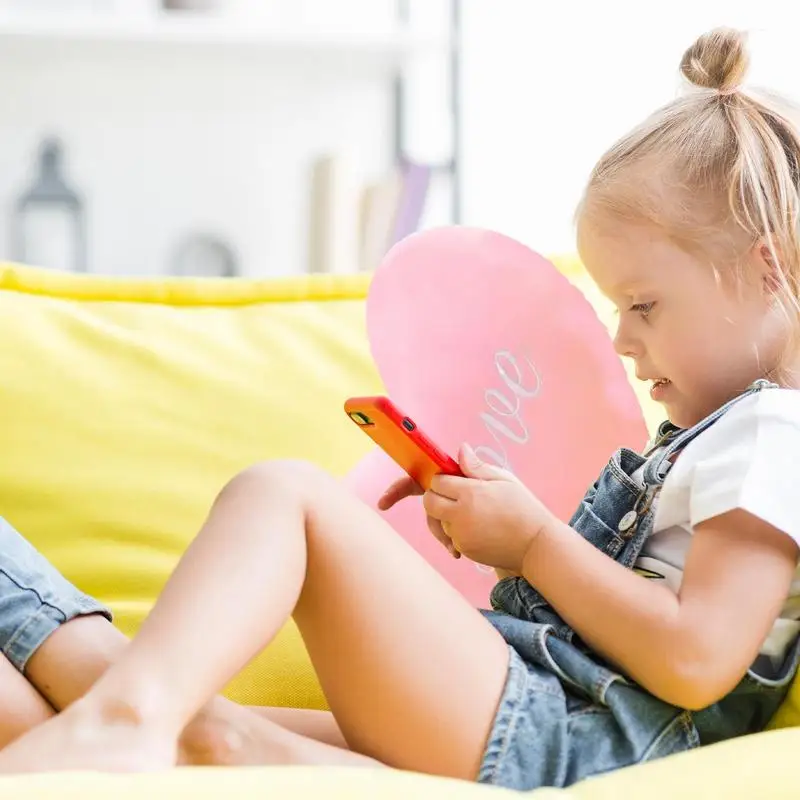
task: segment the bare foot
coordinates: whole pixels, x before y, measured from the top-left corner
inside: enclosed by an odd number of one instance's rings
[[[0,773],[10,773],[83,770],[115,772],[136,772],[157,771],[175,766],[177,754],[176,737],[152,725],[143,724],[141,718],[128,706],[119,702],[100,704],[94,700],[81,699],[61,713],[21,737],[0,752]]]
[[[181,738],[179,763],[198,765],[249,766],[299,764],[359,765],[378,766],[377,762],[351,752],[301,736],[286,729],[245,707],[223,701],[213,703],[198,715],[186,728]]]
[[[181,765],[263,765],[276,763],[279,757],[272,743],[274,731],[269,727],[264,731],[257,723],[261,721],[253,712],[239,706],[224,707],[217,706],[212,710],[203,710],[187,726],[180,739],[178,760]]]

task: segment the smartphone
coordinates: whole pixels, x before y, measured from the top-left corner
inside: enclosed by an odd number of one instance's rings
[[[349,398],[345,403],[344,408],[349,417],[411,477],[425,490],[429,489],[431,480],[436,474],[463,475],[457,462],[441,450],[419,428],[414,421],[398,409],[390,399],[381,396]]]

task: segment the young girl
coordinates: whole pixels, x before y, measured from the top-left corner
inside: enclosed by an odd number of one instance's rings
[[[479,462],[466,447],[458,455],[467,478],[438,476],[423,500],[435,536],[454,551],[508,574],[494,589],[491,612],[478,613],[376,515],[320,470],[303,463],[263,463],[234,478],[222,493],[139,634],[85,697],[0,753],[3,770],[86,768],[134,770],[173,766],[179,733],[205,702],[265,645],[293,613],[332,709],[328,732],[342,731],[349,751],[274,727],[272,757],[278,763],[381,764],[521,789],[567,785],[585,777],[762,729],[783,699],[797,668],[800,592],[797,574],[800,510],[793,466],[800,448],[799,338],[800,244],[797,231],[800,137],[780,106],[740,90],[746,61],[742,36],[722,29],[701,37],[682,58],[681,71],[699,90],[664,107],[604,155],[592,175],[577,217],[580,254],[592,276],[620,311],[616,350],[630,359],[670,418],[645,456],[624,449],[615,453],[567,526],[511,475]],[[381,503],[385,509],[415,490],[408,479],[389,488]]]

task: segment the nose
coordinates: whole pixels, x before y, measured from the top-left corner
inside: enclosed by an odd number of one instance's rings
[[[641,355],[641,344],[636,338],[631,335],[627,325],[625,323],[624,319],[621,318],[618,323],[617,330],[613,340],[614,349],[622,357],[636,358]]]

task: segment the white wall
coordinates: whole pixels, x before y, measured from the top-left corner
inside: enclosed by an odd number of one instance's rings
[[[606,0],[602,2],[544,3],[527,0],[465,0],[464,128],[465,223],[498,229],[545,253],[574,249],[572,215],[594,161],[618,137],[661,104],[674,97],[680,85],[677,70],[682,53],[698,34],[719,24],[752,30],[752,83],[791,93],[800,100],[800,53],[796,44],[800,31],[800,7],[778,0],[680,0],[670,5],[633,4],[628,0]]]
[[[0,258],[9,256],[9,217],[16,197],[27,187],[39,137],[54,132],[66,142],[67,172],[88,200],[90,269],[94,271],[144,274],[164,271],[181,235],[204,231],[220,235],[236,246],[245,275],[298,273],[306,268],[306,228],[311,159],[329,152],[351,153],[359,171],[373,177],[382,175],[392,160],[390,81],[381,69],[363,70],[345,55],[326,59],[303,53],[296,56],[272,56],[227,48],[170,49],[162,46],[92,46],[82,49],[72,45],[16,46],[0,50]],[[310,15],[323,31],[336,23],[342,28],[363,30],[391,22],[392,0],[351,0],[337,3],[337,14]],[[312,0],[295,1],[281,19],[331,5]]]

